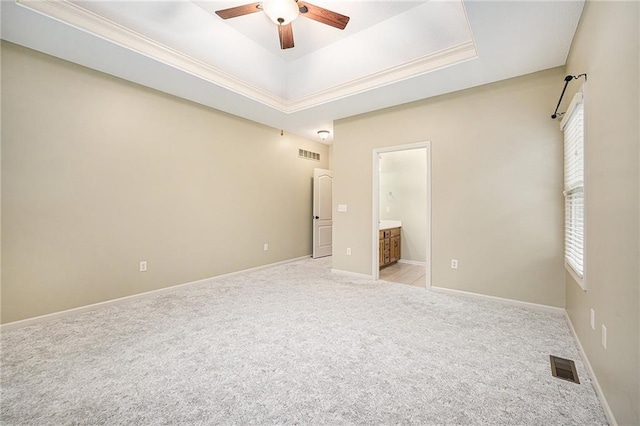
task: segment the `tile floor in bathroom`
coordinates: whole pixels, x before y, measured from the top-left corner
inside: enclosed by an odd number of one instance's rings
[[[425,267],[423,266],[404,263],[396,263],[383,268],[379,273],[379,279],[391,282],[416,286],[425,287],[426,283]]]

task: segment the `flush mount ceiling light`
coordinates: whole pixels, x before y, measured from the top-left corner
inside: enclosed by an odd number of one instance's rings
[[[317,132],[321,140],[327,140],[330,134],[331,133],[327,130],[321,130]]]

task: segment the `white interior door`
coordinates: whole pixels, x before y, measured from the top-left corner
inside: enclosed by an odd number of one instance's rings
[[[314,169],[313,192],[313,258],[323,257],[332,255],[332,171],[323,169]]]

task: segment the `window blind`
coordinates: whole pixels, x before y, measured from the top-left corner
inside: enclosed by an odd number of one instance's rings
[[[582,94],[578,93],[572,102],[566,115],[562,122],[562,128],[564,132],[564,186],[565,208],[565,262],[582,278],[584,273],[584,130]]]

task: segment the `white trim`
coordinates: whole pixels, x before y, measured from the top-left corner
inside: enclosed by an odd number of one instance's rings
[[[76,315],[86,312],[124,303],[130,301],[155,296],[159,294],[167,293],[177,291],[184,287],[189,286],[213,282],[220,279],[228,277],[257,271],[293,262],[311,257],[307,255],[300,257],[286,260],[230,273],[172,286],[109,300],[79,307],[16,321],[3,324],[0,324],[0,332],[5,332],[62,318]]]
[[[15,0],[18,5],[25,7],[130,50],[225,88],[232,91],[246,96],[258,102],[279,110],[283,111],[283,99],[246,82],[212,66],[153,40],[66,0]]]
[[[291,113],[296,112],[384,86],[431,72],[474,59],[478,57],[474,42],[470,41],[453,47],[445,49],[399,65],[359,78],[293,100],[283,100],[284,106],[283,112]]]
[[[580,276],[578,273],[565,259],[564,265],[566,270],[567,270],[572,277],[574,281],[578,284],[582,291],[586,291],[586,285],[584,281],[584,276]]]
[[[583,103],[582,86],[580,90],[575,94],[568,108],[561,121],[560,125],[561,131],[563,131],[577,104]]]
[[[564,240],[565,249],[564,264],[565,268],[582,291],[587,291],[587,281],[585,278],[586,272],[587,248],[587,234],[586,207],[587,203],[586,180],[586,140],[587,136],[586,125],[587,122],[586,117],[585,98],[586,80],[580,87],[573,97],[567,110],[560,124],[561,131],[564,131],[567,124],[573,115],[577,106],[581,104],[583,107],[583,139],[582,143],[583,155],[583,181],[575,183],[569,188],[566,187],[566,181],[563,185],[564,189],[563,193],[565,209],[565,218],[564,231],[565,235]],[[567,202],[566,197],[572,190],[582,185],[583,199],[583,217],[582,264],[583,273],[579,273],[567,260],[566,255],[566,210]],[[566,138],[563,137],[563,146],[566,142]]]
[[[379,154],[387,151],[382,151],[379,149],[374,149],[372,159],[372,207],[371,205],[372,221],[371,260],[372,276],[374,280],[379,280],[379,255],[380,215],[379,209],[380,207],[380,176],[380,161]]]
[[[415,261],[411,260],[399,259],[397,262],[399,263],[415,265],[420,266],[425,266],[426,268],[427,263],[425,262]]]
[[[426,262],[424,262],[426,283],[425,288],[431,288],[431,270],[430,266],[431,260],[431,203],[432,199],[431,192],[431,141],[421,142],[373,149],[372,164],[372,271],[372,276],[374,280],[379,280],[379,191],[379,155],[385,153],[402,151],[425,148],[426,154],[426,200],[427,204],[426,221]]]
[[[182,53],[88,10],[68,0],[16,0],[17,4],[64,23],[135,52],[217,85],[287,114],[297,112],[356,94],[388,85],[393,83],[477,58],[478,54],[474,42],[470,41],[404,63],[312,94],[295,99],[286,99],[271,93],[195,58]]]
[[[356,278],[366,279],[370,280],[374,278],[370,275],[364,274],[348,271],[336,269],[331,268],[331,273],[338,275]]]
[[[563,308],[540,304],[499,297],[452,289],[442,287],[432,286],[431,290],[435,292],[465,297],[479,300],[492,301],[512,306],[558,314],[562,314],[566,312]]]
[[[592,385],[599,399],[606,417],[611,426],[618,426],[618,424],[599,383],[593,369],[575,330],[568,312],[564,311],[565,318],[576,343],[586,369],[591,379]]]

